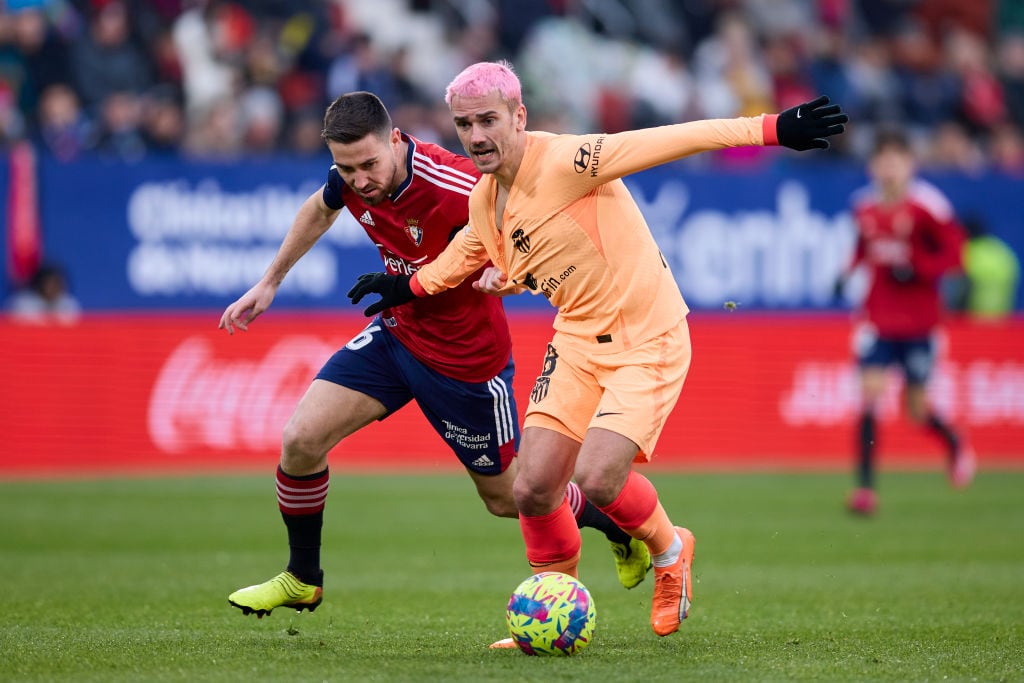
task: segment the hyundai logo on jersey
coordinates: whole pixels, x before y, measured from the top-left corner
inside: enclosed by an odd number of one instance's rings
[[[582,174],[588,169],[591,152],[589,143],[585,143],[579,147],[574,160],[574,168],[576,172]]]

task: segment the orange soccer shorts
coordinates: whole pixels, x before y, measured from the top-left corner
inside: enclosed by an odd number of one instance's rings
[[[606,354],[596,354],[592,344],[585,345],[565,335],[557,334],[548,346],[543,369],[532,390],[523,426],[550,429],[582,443],[589,427],[598,427],[615,432],[633,441],[641,449],[636,461],[649,461],[662,430],[680,394],[691,361],[691,346],[687,322],[684,317],[676,327],[629,350]]]

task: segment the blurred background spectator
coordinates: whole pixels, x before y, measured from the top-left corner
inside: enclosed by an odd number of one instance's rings
[[[380,95],[402,128],[458,150],[442,99],[444,86],[463,66],[482,59],[511,58],[523,79],[533,127],[573,132],[619,130],[701,118],[747,115],[782,110],[821,92],[842,103],[855,121],[837,151],[860,161],[876,125],[896,122],[909,126],[927,168],[1024,173],[1024,0],[468,0],[8,0],[0,10],[0,146],[25,138],[62,161],[93,151],[129,162],[151,154],[183,154],[204,159],[275,153],[322,154],[318,122],[326,105],[343,90],[368,89]],[[712,155],[695,163],[757,163],[781,152],[755,149]]]
[[[1020,261],[1014,251],[1000,238],[991,234],[982,220],[976,216],[963,221],[968,236],[963,248],[963,272],[958,278],[951,279],[945,294],[951,307],[974,318],[986,320],[999,320],[1011,315],[1015,308],[1017,291],[1021,273]]]
[[[118,98],[122,101],[113,108],[124,108],[124,101],[143,92],[154,80],[148,53],[137,41],[129,21],[128,8],[119,0],[90,3],[85,11],[85,30],[72,42],[69,56],[74,85],[87,110],[97,113],[104,109],[111,98]]]
[[[70,293],[66,276],[63,269],[59,265],[43,263],[36,271],[26,286],[13,294],[7,303],[7,309],[12,319],[19,322],[37,324],[53,323],[68,324],[76,322],[80,315],[80,307],[77,301]]]
[[[46,87],[40,95],[36,118],[35,132],[41,147],[59,160],[69,161],[74,159],[94,144],[93,124],[82,109],[78,95],[67,83],[56,82]]]

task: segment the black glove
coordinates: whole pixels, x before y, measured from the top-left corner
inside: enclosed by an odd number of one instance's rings
[[[904,264],[900,265],[895,265],[890,267],[890,276],[899,283],[903,284],[911,282],[914,278],[915,274],[913,267],[908,264]]]
[[[347,294],[353,304],[358,304],[365,295],[372,293],[380,294],[383,298],[364,309],[364,314],[369,317],[375,315],[385,309],[402,305],[416,298],[410,287],[410,275],[392,275],[385,273],[369,273],[359,277],[354,285]]]
[[[828,96],[822,96],[814,100],[786,110],[780,113],[776,121],[776,134],[780,145],[799,151],[803,151],[816,148],[821,149],[830,149],[830,144],[826,137],[843,133],[845,128],[843,124],[849,121],[849,117],[843,112],[838,104],[830,104]]]

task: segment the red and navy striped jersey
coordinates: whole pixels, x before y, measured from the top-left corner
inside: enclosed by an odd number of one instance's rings
[[[411,274],[437,257],[453,237],[468,221],[468,197],[479,176],[472,162],[437,145],[420,141],[403,133],[402,138],[408,142],[407,178],[387,200],[376,206],[368,206],[345,184],[336,168],[332,165],[323,192],[324,203],[336,211],[346,206],[376,245],[382,257],[386,271],[392,274]],[[385,310],[381,317],[385,325],[417,359],[436,371],[460,381],[481,382],[491,379],[505,367],[511,354],[511,339],[501,298],[475,291],[470,284],[479,277],[474,274],[458,287],[440,295],[420,298],[406,305]]]

